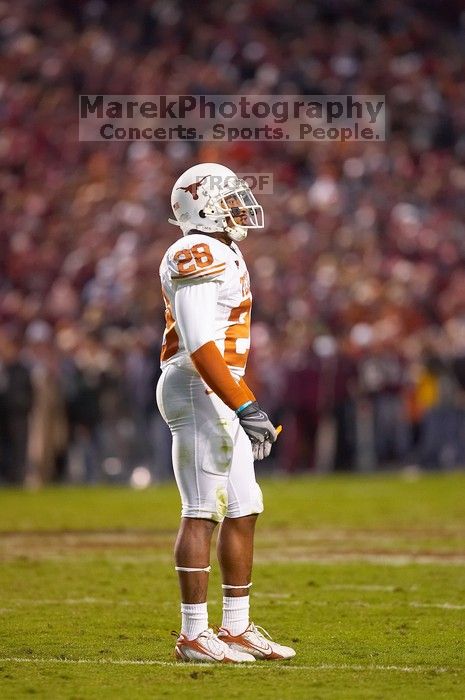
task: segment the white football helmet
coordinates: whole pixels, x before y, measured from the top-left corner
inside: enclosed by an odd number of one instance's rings
[[[235,242],[245,239],[249,228],[263,228],[264,224],[263,210],[256,200],[248,184],[227,167],[212,163],[204,163],[189,168],[176,181],[171,194],[171,203],[175,219],[168,220],[182,229],[183,235],[187,235],[193,229],[208,233],[223,231]]]

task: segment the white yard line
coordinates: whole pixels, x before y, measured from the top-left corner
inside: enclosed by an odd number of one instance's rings
[[[269,663],[265,664],[235,664],[227,668],[238,668],[250,670],[285,670],[331,671],[376,672],[426,673],[430,672],[439,673],[454,673],[464,671],[460,668],[429,666],[424,665],[419,666],[376,665],[324,664],[307,665],[279,663]],[[156,666],[177,668],[210,666],[210,664],[186,663],[156,660],[118,659],[107,658],[95,659],[77,658],[79,659],[57,658],[21,657],[0,657],[0,663],[39,664],[101,665],[140,666]]]
[[[83,605],[106,605],[113,606],[117,605],[126,606],[133,606],[150,605],[150,603],[142,601],[116,600],[112,600],[101,598],[84,597],[80,598],[52,599],[14,599],[8,600],[9,604],[20,607],[23,606],[60,605],[68,605],[72,606]],[[5,610],[9,608],[3,608],[0,610]]]
[[[254,597],[262,598],[279,599],[287,599],[291,597],[291,593],[269,593],[258,591],[254,591],[253,594]]]
[[[416,608],[435,608],[453,610],[465,610],[465,605],[455,604],[447,602],[429,603],[414,602],[410,602],[409,605]]]
[[[355,590],[364,591],[387,592],[396,592],[399,590],[399,586],[393,585],[380,585],[358,584],[330,584],[321,586],[322,589],[331,590]],[[406,591],[412,591],[417,590],[417,586],[410,586]]]

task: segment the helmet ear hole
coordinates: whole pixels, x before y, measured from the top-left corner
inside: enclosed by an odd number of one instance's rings
[[[200,210],[199,213],[200,218],[204,219],[206,218],[206,214],[205,214],[204,210]]]

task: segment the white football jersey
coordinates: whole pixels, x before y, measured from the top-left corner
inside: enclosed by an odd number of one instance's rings
[[[160,277],[165,306],[165,318],[166,322],[161,355],[161,369],[172,363],[193,365],[189,355],[200,345],[189,339],[194,331],[196,339],[202,338],[202,342],[214,341],[232,373],[239,377],[244,375],[250,344],[250,320],[252,300],[249,276],[242,254],[234,241],[230,246],[210,236],[199,233],[193,233],[181,238],[169,247],[160,265]]]

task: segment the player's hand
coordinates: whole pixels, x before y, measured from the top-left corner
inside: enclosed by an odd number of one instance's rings
[[[239,421],[247,434],[252,443],[253,456],[255,460],[260,460],[268,456],[271,450],[272,444],[276,441],[278,433],[269,419],[267,415],[259,406],[258,402],[255,401],[250,404],[238,412]]]
[[[269,455],[271,450],[272,444],[271,440],[266,440],[263,442],[258,442],[252,443],[252,450],[254,461],[259,461],[263,459]]]

